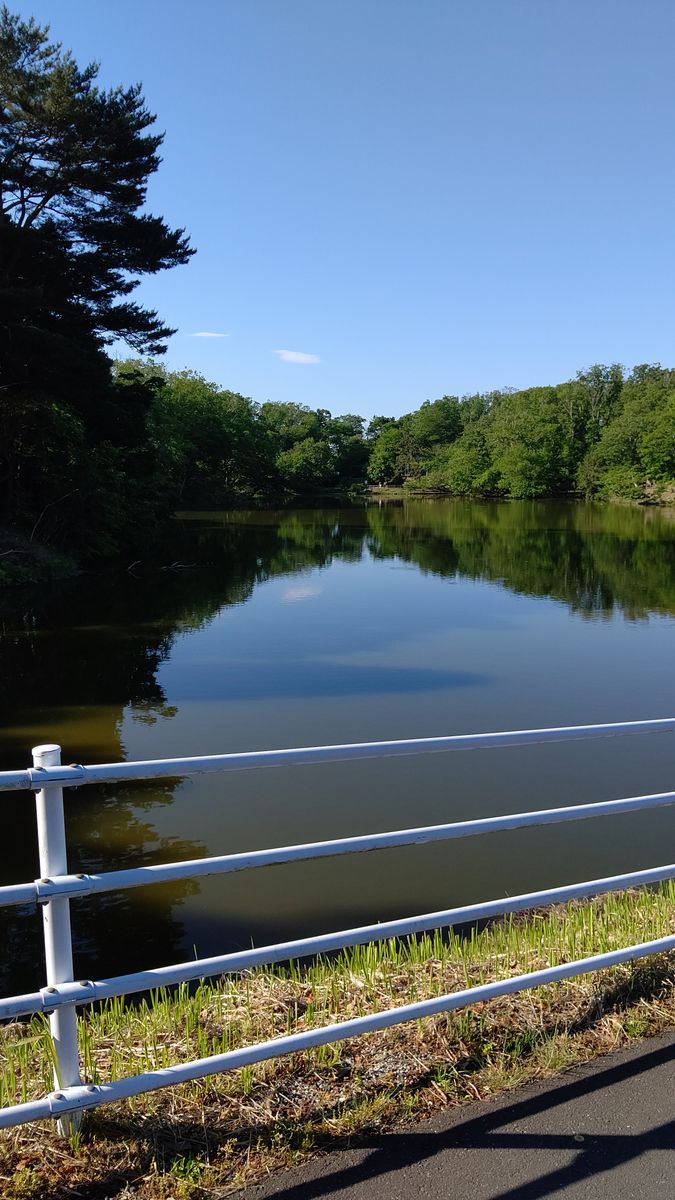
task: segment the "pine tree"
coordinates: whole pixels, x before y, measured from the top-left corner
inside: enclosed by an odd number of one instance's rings
[[[163,219],[144,212],[147,180],[158,168],[162,135],[150,131],[156,118],[147,110],[139,85],[103,90],[97,86],[97,64],[79,68],[71,54],[49,40],[49,29],[14,15],[4,6],[0,11],[0,386],[4,389],[43,389],[53,395],[82,392],[81,372],[93,383],[109,376],[103,346],[119,337],[139,353],[161,353],[171,332],[156,313],[129,299],[141,277],[186,262],[193,252],[182,229],[171,230]]]

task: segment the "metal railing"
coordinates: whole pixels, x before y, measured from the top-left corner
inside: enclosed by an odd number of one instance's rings
[[[675,948],[674,935],[478,986],[170,1067],[146,1072],[104,1084],[82,1083],[78,1053],[76,1006],[359,945],[658,882],[675,878],[674,864],[434,912],[98,980],[74,980],[69,904],[72,898],[159,883],[235,872],[276,864],[463,838],[499,831],[631,812],[675,804],[675,791],[430,826],[100,873],[68,873],[62,789],[85,785],[335,761],[675,731],[675,718],[670,719],[228,754],[203,757],[85,766],[60,764],[60,746],[40,746],[33,750],[33,768],[0,774],[0,791],[35,790],[41,878],[31,882],[0,887],[0,907],[36,904],[42,908],[47,984],[34,992],[0,999],[0,1020],[49,1013],[55,1065],[55,1091],[40,1099],[0,1109],[0,1129],[43,1118],[56,1118],[65,1134],[77,1125],[81,1111],[106,1103],[425,1017]]]

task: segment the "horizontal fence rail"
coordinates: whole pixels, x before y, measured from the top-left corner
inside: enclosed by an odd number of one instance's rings
[[[535,971],[357,1018],[178,1065],[142,1073],[106,1084],[70,1086],[42,1099],[0,1110],[0,1129],[34,1120],[51,1117],[58,1118],[109,1102],[128,1099],[148,1091],[195,1080],[307,1049],[332,1043],[370,1032],[380,1031],[398,1024],[456,1010],[470,1005],[533,988],[675,949],[675,935],[549,968]]]
[[[416,845],[542,825],[628,813],[675,804],[675,791],[574,806],[555,808],[404,830],[274,848],[94,874],[63,875],[0,888],[0,907],[44,902],[58,895],[74,898],[113,891],[221,874],[226,874],[273,865]]]
[[[232,753],[217,755],[84,766],[80,764],[35,767],[20,771],[0,773],[0,791],[29,790],[54,785],[77,787],[89,784],[179,777],[194,774],[219,773],[284,766],[320,764],[342,760],[356,760],[488,748],[511,747],[520,745],[675,731],[675,718],[654,720],[444,736],[438,737]]]
[[[0,1129],[43,1118],[56,1118],[63,1134],[75,1129],[80,1111],[152,1090],[394,1025],[675,948],[675,935],[471,988],[234,1051],[100,1085],[82,1084],[77,1049],[76,1006],[300,958],[333,952],[378,940],[403,937],[628,888],[654,884],[675,878],[675,863],[449,909],[98,980],[73,980],[69,900],[118,890],[354,853],[364,853],[572,821],[628,814],[675,804],[674,791],[302,844],[94,874],[68,874],[62,790],[86,785],[363,759],[526,745],[675,730],[675,718],[668,719],[277,750],[89,766],[61,764],[58,746],[36,747],[33,768],[0,773],[0,791],[36,790],[41,878],[0,888],[0,907],[39,905],[43,916],[47,983],[35,992],[0,999],[0,1019],[8,1020],[48,1012],[56,1065],[56,1090],[44,1099],[0,1109]]]
[[[435,929],[471,923],[496,917],[665,881],[675,877],[675,864],[459,907],[354,928],[211,957],[190,959],[186,962],[96,981],[66,982],[29,993],[0,1000],[0,1019],[11,1019],[39,1012],[47,1013],[74,1004],[81,1005],[227,974],[332,952],[380,940],[412,936]]]

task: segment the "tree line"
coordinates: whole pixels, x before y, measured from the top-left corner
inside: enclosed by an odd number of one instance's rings
[[[399,418],[376,417],[368,423],[355,413],[333,417],[328,410],[291,403],[258,403],[218,386],[192,371],[170,372],[156,362],[128,361],[110,364],[110,374],[89,415],[53,395],[10,392],[3,400],[3,436],[0,451],[4,524],[58,545],[79,545],[85,555],[113,556],[175,510],[239,507],[368,485],[450,495],[521,499],[565,495],[611,500],[658,500],[675,481],[675,370],[640,365],[627,374],[620,366],[596,366],[557,386],[439,398]]]
[[[158,360],[173,330],[132,296],[142,277],[188,263],[194,251],[185,232],[146,211],[147,182],[159,166],[162,140],[139,86],[100,89],[96,63],[82,67],[32,19],[26,21],[1,7],[0,24],[0,571],[29,560],[41,543],[76,551],[81,559],[119,554],[176,510],[253,504],[372,483],[457,495],[524,498],[568,494],[637,500],[659,498],[675,477],[675,372],[656,366],[596,366],[557,386],[440,397],[399,418],[340,415],[294,403],[256,403],[190,372],[168,372]],[[110,354],[124,342],[135,358],[118,362]]]
[[[381,416],[369,424],[368,436],[374,438],[368,464],[368,477],[376,483],[406,485],[417,490],[437,490],[451,495],[530,498],[568,494],[600,499],[641,501],[660,498],[675,479],[675,371],[656,365],[639,365],[627,373],[620,364],[597,365],[558,385],[519,390],[509,389],[463,397],[445,396],[395,420]]]

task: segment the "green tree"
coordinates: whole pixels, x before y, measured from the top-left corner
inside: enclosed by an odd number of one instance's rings
[[[274,465],[268,454],[267,443],[259,428],[258,409],[248,398],[219,387],[192,371],[166,372],[156,366],[148,367],[132,362],[117,369],[120,384],[132,385],[139,374],[155,388],[155,396],[148,418],[148,438],[155,455],[158,490],[163,484],[174,506],[182,508],[225,505],[238,497],[264,490],[274,472]]]
[[[12,353],[13,367],[39,336],[42,354],[47,333],[58,341],[66,335],[92,339],[94,346],[119,337],[141,352],[161,352],[170,330],[155,313],[127,299],[143,276],[187,261],[192,252],[182,229],[171,230],[164,220],[141,211],[145,203],[147,180],[158,168],[162,135],[148,132],[156,119],[146,107],[139,85],[105,91],[96,86],[97,64],[79,68],[70,54],[48,41],[48,29],[12,15],[4,5],[0,12],[0,189],[1,283],[5,312],[4,354],[19,337],[21,345]]]
[[[296,443],[292,447],[278,455],[276,465],[285,484],[298,491],[312,490],[323,485],[332,483],[335,479],[333,458],[327,446],[311,438],[307,438]]]
[[[624,368],[616,363],[609,366],[595,364],[586,371],[577,373],[576,378],[581,388],[581,410],[578,415],[585,425],[588,439],[593,442],[599,437],[603,429],[613,417],[619,407],[624,379]]]
[[[155,119],[145,106],[140,86],[99,89],[95,63],[82,67],[32,19],[25,21],[0,8],[0,397],[6,440],[0,459],[4,519],[26,525],[48,507],[75,519],[73,505],[88,508],[93,489],[109,488],[113,451],[99,446],[130,448],[145,439],[145,418],[152,401],[152,390],[141,383],[121,389],[114,384],[105,346],[120,338],[142,353],[161,353],[170,330],[155,313],[130,299],[142,276],[186,262],[193,253],[183,231],[144,211],[147,181],[158,166],[162,135],[150,131]],[[76,499],[63,502],[64,484],[61,455],[51,454],[38,430],[44,417],[58,444],[63,429],[71,428],[71,450],[66,462],[79,453],[80,461],[70,465],[78,480]],[[37,430],[31,446],[32,469],[27,471],[25,430]],[[128,463],[120,478],[130,480],[137,464]],[[107,462],[97,485],[95,463]]]
[[[409,424],[410,432],[421,454],[436,446],[450,444],[458,437],[462,430],[461,403],[456,397],[445,396],[435,401],[425,401],[417,411],[406,418]]]
[[[675,390],[675,372],[653,365],[642,364],[635,367],[624,384],[612,417],[604,427],[598,440],[590,449],[580,465],[578,474],[579,486],[584,493],[611,499],[643,500],[647,482],[665,483],[675,475],[672,447],[672,397]]]
[[[505,396],[492,410],[488,434],[488,442],[494,468],[502,488],[516,499],[548,495],[566,489],[569,485],[567,465],[565,432],[561,423],[555,390],[551,388],[537,388]]]
[[[650,415],[650,420],[638,439],[638,457],[645,474],[650,481],[665,482],[675,479],[675,392],[670,392],[662,406]]]
[[[372,481],[379,484],[395,484],[402,482],[402,474],[399,462],[402,440],[402,432],[398,424],[392,423],[383,427],[372,446],[368,467],[368,478]]]
[[[268,402],[261,405],[260,414],[262,428],[269,438],[276,454],[290,449],[298,442],[308,438],[319,439],[325,431],[326,418],[330,419],[330,414],[322,410],[315,411],[306,406],[290,402],[286,403]]]
[[[339,481],[345,483],[362,480],[365,476],[369,453],[369,448],[364,437],[364,418],[353,414],[346,414],[329,419],[327,433],[328,444]]]
[[[497,490],[496,481],[490,472],[491,460],[484,429],[478,421],[468,425],[465,432],[450,448],[445,467],[445,482],[450,492],[457,495],[466,495],[488,493]]]
[[[460,403],[460,412],[463,428],[465,429],[470,425],[475,424],[488,414],[497,394],[475,394],[463,397]]]
[[[369,443],[375,442],[385,427],[397,424],[397,420],[392,417],[378,415],[373,417],[368,424],[366,431],[366,438]]]

